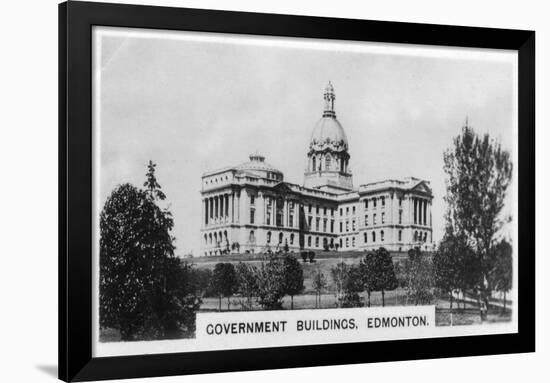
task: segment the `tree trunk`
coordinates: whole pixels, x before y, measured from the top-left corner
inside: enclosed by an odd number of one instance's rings
[[[293,310],[293,295],[289,296],[291,297],[291,310]]]
[[[453,302],[453,294],[451,290],[450,295],[450,325],[453,326],[453,310],[452,306]]]
[[[230,296],[228,296],[227,299],[227,309],[229,312],[230,308]]]
[[[367,306],[370,307],[371,305],[371,293],[369,290],[367,293],[368,298],[368,302]]]
[[[385,305],[385,294],[384,290],[381,291],[382,297],[382,307],[386,306]]]
[[[504,298],[503,301],[503,308],[505,314],[506,312],[506,291],[504,291],[503,298]]]
[[[219,310],[217,311],[221,311],[221,304],[222,298],[220,294],[219,299]]]

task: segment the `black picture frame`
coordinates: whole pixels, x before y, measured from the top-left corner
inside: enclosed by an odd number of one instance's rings
[[[235,12],[150,6],[97,3],[71,1],[59,4],[59,378],[66,381],[79,381],[205,373],[229,371],[313,366],[528,352],[535,351],[535,97],[535,31],[529,31],[298,16]],[[254,349],[92,358],[92,83],[91,79],[92,55],[92,29],[94,25],[312,38],[505,49],[518,51],[519,203],[518,334],[488,335],[307,346]]]

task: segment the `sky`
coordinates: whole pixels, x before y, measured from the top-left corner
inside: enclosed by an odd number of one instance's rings
[[[142,187],[148,161],[157,163],[157,178],[167,197],[167,205],[173,214],[176,253],[181,256],[188,253],[199,254],[201,213],[201,176],[204,172],[248,161],[248,154],[258,151],[273,165],[283,172],[285,181],[302,184],[311,132],[322,113],[324,87],[331,80],[336,93],[335,110],[348,138],[354,186],[385,179],[413,176],[429,181],[434,195],[432,211],[434,239],[439,240],[443,234],[445,182],[442,156],[467,119],[476,132],[489,134],[517,159],[517,55],[511,51],[436,47],[306,39],[254,37],[250,36],[95,27],[93,33],[94,138],[97,200],[100,209],[116,186],[127,182]],[[515,217],[517,186],[516,182],[509,192],[505,213]]]

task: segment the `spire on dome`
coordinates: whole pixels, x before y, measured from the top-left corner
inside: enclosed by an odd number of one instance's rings
[[[334,104],[335,96],[334,89],[332,83],[329,81],[325,89],[324,95],[325,105],[323,115],[323,117],[330,117],[335,118],[336,116],[334,108]]]

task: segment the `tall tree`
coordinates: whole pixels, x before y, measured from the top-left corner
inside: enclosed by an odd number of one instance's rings
[[[465,124],[460,134],[453,141],[453,146],[444,153],[444,170],[447,176],[447,189],[446,200],[449,218],[453,227],[462,235],[466,237],[470,246],[474,249],[480,268],[480,275],[477,284],[478,298],[488,307],[490,292],[489,279],[491,270],[494,266],[494,260],[491,254],[491,248],[497,234],[505,221],[501,215],[504,204],[507,190],[510,184],[512,175],[512,164],[509,153],[501,148],[500,143],[490,138],[488,134],[481,136],[477,135],[472,128]],[[480,302],[480,315],[484,320],[484,311]]]
[[[227,309],[230,310],[230,298],[237,289],[237,278],[234,265],[230,263],[217,263],[214,268],[212,276],[212,291],[218,296],[219,300],[219,311],[221,311],[221,303],[222,297],[227,297]]]
[[[174,256],[173,238],[170,233],[173,227],[173,221],[170,211],[158,207],[158,202],[166,199],[154,175],[155,165],[151,162],[148,171],[145,191],[129,184],[118,185],[107,199],[100,215],[100,326],[118,329],[123,340],[150,339],[170,337],[180,330],[188,333],[194,331],[194,314],[200,303],[189,283],[189,269]]]
[[[285,285],[285,293],[291,297],[291,309],[293,309],[293,300],[294,296],[301,293],[304,289],[304,280],[303,271],[301,266],[299,262],[295,257],[288,253],[283,258],[284,267]]]

